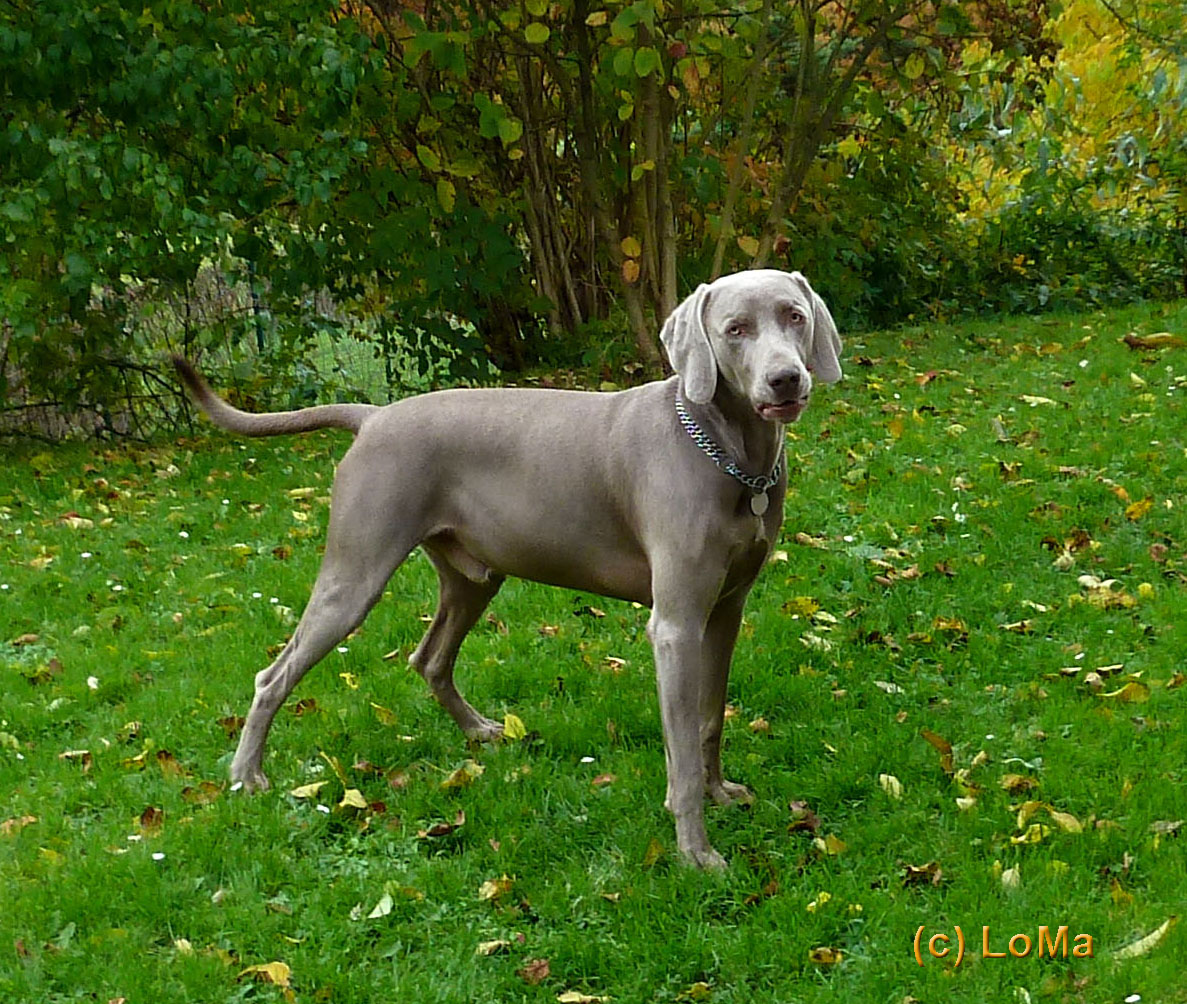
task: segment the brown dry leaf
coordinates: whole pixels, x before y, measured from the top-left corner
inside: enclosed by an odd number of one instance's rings
[[[217,723],[224,731],[227,738],[235,738],[241,731],[245,723],[245,718],[238,716],[228,716],[217,719]]]
[[[550,967],[549,960],[545,958],[528,959],[524,965],[515,972],[524,982],[530,985],[537,985],[550,976]]]
[[[759,716],[750,722],[748,728],[755,733],[769,733],[771,729],[769,722],[763,717]]]
[[[214,782],[207,780],[203,780],[196,787],[187,786],[182,789],[181,796],[185,801],[191,804],[201,805],[210,804],[218,798],[221,792],[221,786]]]
[[[604,773],[593,778],[591,782],[592,786],[598,787],[613,783],[618,779],[614,773]]]
[[[449,835],[465,823],[466,819],[465,814],[463,810],[458,810],[453,823],[443,821],[437,823],[426,829],[418,831],[418,838],[422,839],[427,838],[434,838]]]
[[[161,749],[155,754],[156,762],[164,778],[178,778],[187,776],[187,771],[169,750]]]
[[[909,864],[905,865],[903,876],[903,885],[908,886],[925,884],[935,886],[940,884],[942,877],[942,867],[936,859],[922,865],[916,866]]]
[[[256,982],[270,983],[286,989],[290,987],[291,969],[287,964],[277,961],[247,967],[237,975],[237,980],[242,980],[250,975]]]
[[[154,837],[160,834],[163,827],[164,819],[163,811],[159,807],[147,806],[140,815],[137,824],[140,831],[145,837]]]
[[[640,273],[640,269],[639,262],[634,259],[627,259],[622,262],[621,272],[623,280],[626,285],[631,285],[638,281]]]
[[[478,900],[483,901],[492,901],[499,898],[509,892],[512,887],[514,880],[504,873],[499,879],[489,879],[483,882],[478,891]]]
[[[11,818],[0,822],[0,835],[7,836],[18,833],[25,827],[38,822],[38,817],[31,815],[23,815],[23,816]]]
[[[13,639],[10,644],[15,647],[19,647],[36,643],[39,639],[39,635],[32,633],[25,633]]]
[[[1001,788],[1011,794],[1016,794],[1036,789],[1039,785],[1035,779],[1020,774],[1008,773],[1000,779],[999,784]]]
[[[1114,959],[1121,960],[1139,957],[1146,954],[1162,942],[1171,927],[1176,922],[1177,917],[1172,915],[1156,929],[1148,934],[1124,946],[1113,953]]]
[[[954,763],[951,743],[939,735],[926,728],[920,729],[920,735],[939,752],[942,771],[951,776],[954,772]]]
[[[1120,340],[1130,348],[1137,351],[1146,351],[1164,348],[1179,347],[1187,345],[1187,341],[1169,332],[1160,332],[1145,336],[1139,336],[1130,332]]]
[[[800,801],[791,801],[790,806],[793,821],[789,824],[789,832],[804,831],[814,834],[818,833],[822,824],[820,819],[808,806],[806,802]]]
[[[298,717],[318,712],[318,705],[316,699],[310,697],[299,700],[289,707],[290,712],[294,715]]]
[[[843,961],[844,953],[839,949],[833,947],[823,946],[818,946],[810,950],[809,957],[810,962],[819,965],[835,965]]]

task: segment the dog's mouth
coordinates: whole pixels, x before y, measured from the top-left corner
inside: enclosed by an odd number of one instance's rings
[[[795,422],[807,407],[809,398],[805,397],[797,400],[779,403],[760,403],[756,408],[759,417],[766,421],[777,421],[786,423]]]

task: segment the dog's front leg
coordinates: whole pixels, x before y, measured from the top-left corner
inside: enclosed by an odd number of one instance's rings
[[[648,629],[656,664],[658,694],[663,728],[667,770],[667,793],[665,804],[675,819],[678,850],[685,859],[701,868],[725,868],[725,860],[710,844],[705,827],[703,802],[705,781],[700,735],[700,693],[705,672],[704,639],[707,610],[679,590],[668,596],[657,588]]]

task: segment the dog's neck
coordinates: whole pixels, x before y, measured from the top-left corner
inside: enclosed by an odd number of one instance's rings
[[[758,416],[749,402],[726,385],[725,381],[719,378],[713,399],[708,404],[695,404],[684,398],[686,408],[691,416],[732,458],[746,472],[753,475],[768,475],[779,458],[784,439],[784,427],[782,423],[765,421]]]

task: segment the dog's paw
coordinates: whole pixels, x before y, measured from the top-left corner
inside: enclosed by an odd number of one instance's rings
[[[704,846],[681,848],[680,852],[683,859],[686,863],[702,870],[715,871],[723,871],[727,869],[727,863],[723,856],[710,845],[706,844]]]
[[[710,784],[707,788],[707,793],[714,803],[723,806],[738,804],[752,805],[755,799],[754,793],[745,785],[723,780],[717,784]]]
[[[478,742],[491,742],[500,739],[503,734],[503,725],[496,721],[479,716],[476,721],[465,726],[463,731],[467,739]]]
[[[260,793],[269,790],[271,786],[267,776],[257,767],[237,768],[232,764],[231,772],[232,790],[242,790],[247,793]]]

